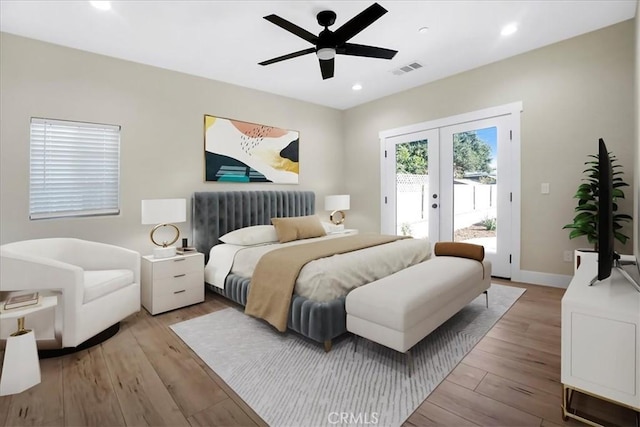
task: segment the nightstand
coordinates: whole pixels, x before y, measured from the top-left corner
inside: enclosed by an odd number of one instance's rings
[[[202,253],[195,252],[168,258],[157,259],[152,256],[143,256],[141,267],[141,293],[142,305],[153,315],[204,301],[204,257]]]
[[[356,229],[341,229],[343,230],[333,231],[326,234],[332,235],[341,234],[358,234],[358,230]]]

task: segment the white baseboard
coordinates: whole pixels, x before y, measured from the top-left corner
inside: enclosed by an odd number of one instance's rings
[[[560,288],[567,288],[572,278],[570,275],[565,275],[546,273],[532,271],[520,270],[518,274],[514,274],[512,278],[513,281]]]

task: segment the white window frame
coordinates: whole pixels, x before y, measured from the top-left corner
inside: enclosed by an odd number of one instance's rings
[[[120,214],[120,126],[32,117],[30,124],[30,163],[29,216],[31,220],[69,217],[115,215]]]

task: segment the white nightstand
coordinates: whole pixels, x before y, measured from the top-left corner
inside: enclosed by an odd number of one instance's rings
[[[343,230],[333,231],[326,234],[332,235],[343,234],[358,234],[358,230],[356,229],[344,229]]]
[[[153,315],[204,301],[204,257],[202,253],[196,252],[169,258],[156,259],[152,256],[143,256],[141,267],[141,293],[142,305]]]

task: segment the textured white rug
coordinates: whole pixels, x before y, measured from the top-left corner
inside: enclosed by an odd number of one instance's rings
[[[523,293],[523,289],[493,284],[489,291],[489,308],[485,308],[485,296],[480,296],[412,349],[415,367],[411,378],[406,375],[405,355],[359,338],[355,354],[352,339],[337,340],[331,352],[325,353],[321,345],[307,340],[294,333],[280,334],[265,323],[245,315],[239,309],[229,308],[173,325],[172,329],[204,361],[260,416],[271,426],[317,426],[358,425],[400,426]]]

